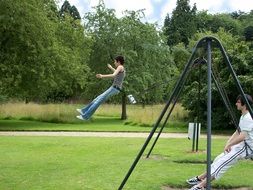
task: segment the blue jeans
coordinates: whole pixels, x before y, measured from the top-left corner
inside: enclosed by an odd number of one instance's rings
[[[98,96],[90,103],[85,107],[81,109],[82,113],[82,117],[87,120],[91,117],[100,105],[104,102],[111,96],[119,93],[120,91],[117,89],[111,86],[110,88],[109,88],[104,92]]]

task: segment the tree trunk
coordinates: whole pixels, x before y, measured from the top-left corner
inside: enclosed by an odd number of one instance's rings
[[[126,120],[127,119],[126,106],[127,98],[126,93],[122,93],[122,109],[121,120]]]

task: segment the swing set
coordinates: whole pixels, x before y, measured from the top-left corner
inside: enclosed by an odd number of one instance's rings
[[[223,88],[211,61],[212,59],[211,55],[212,47],[219,49],[225,61],[227,69],[232,77],[235,84],[239,93],[244,101],[247,107],[252,118],[253,118],[253,111],[249,103],[238,79],[234,71],[227,55],[224,48],[221,43],[217,38],[210,36],[206,36],[198,41],[194,48],[190,58],[187,63],[170,96],[170,97],[153,127],[150,133],[136,157],[119,187],[118,190],[122,190],[127,181],[144,152],[147,146],[158,128],[163,120],[163,124],[162,124],[158,133],[147,155],[147,159],[149,157],[167,122],[176,104],[184,86],[187,78],[192,68],[197,66],[199,67],[202,65],[207,65],[207,125],[207,160],[206,164],[207,180],[207,184],[206,189],[209,190],[211,189],[211,140],[212,131],[211,133],[212,125],[211,117],[212,115],[212,90],[211,85],[213,80],[216,87],[231,118],[233,123],[236,127],[240,133],[240,129],[235,114],[230,103],[226,92],[224,88]],[[200,48],[204,49],[206,52],[206,58],[196,58],[197,52]],[[246,158],[253,159],[252,149],[251,152],[247,154]],[[198,124],[198,116],[196,121]]]

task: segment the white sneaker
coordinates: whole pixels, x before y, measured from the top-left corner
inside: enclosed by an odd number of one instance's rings
[[[83,114],[81,109],[80,109],[76,109],[77,113],[78,111],[82,116]]]
[[[204,190],[206,188],[202,188],[197,186],[194,186],[188,190]]]
[[[195,177],[194,177],[190,179],[186,180],[186,182],[190,185],[196,185],[200,183],[202,181],[200,180],[199,180],[197,176]]]
[[[81,115],[77,115],[79,116],[77,116],[75,117],[81,120],[85,120]]]

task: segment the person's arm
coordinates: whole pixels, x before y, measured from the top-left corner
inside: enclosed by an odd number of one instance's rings
[[[237,129],[231,136],[227,142],[227,144],[239,135],[239,133]]]
[[[108,68],[114,72],[115,70],[115,68],[114,68],[109,64],[107,64]]]
[[[237,131],[235,131],[233,135],[230,138],[226,144],[224,148],[225,153],[226,152],[230,152],[231,150],[231,148],[232,146],[237,144],[241,142],[246,139],[247,133],[243,131],[240,132],[240,133]]]
[[[114,78],[123,68],[123,66],[118,66],[117,69],[112,73],[114,74],[104,74],[106,75],[102,74],[96,74],[96,77],[99,78]]]

